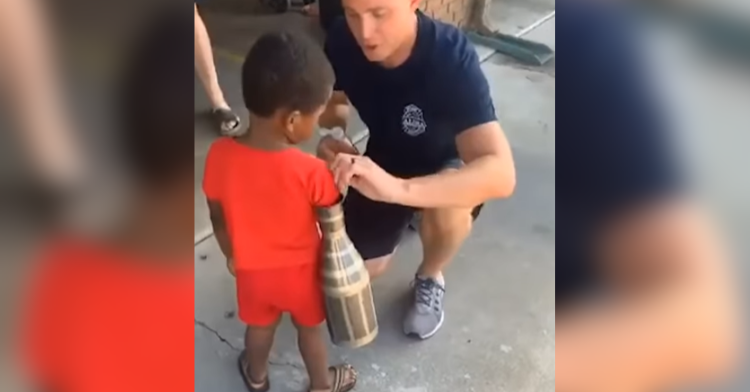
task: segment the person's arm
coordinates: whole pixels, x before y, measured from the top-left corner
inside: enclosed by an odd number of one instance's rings
[[[399,204],[424,208],[459,207],[471,208],[492,199],[510,197],[515,189],[516,180],[515,167],[509,144],[497,120],[464,130],[456,139],[459,154],[465,165],[459,169],[422,177],[404,180],[401,191],[394,201]]]
[[[307,179],[307,184],[306,184],[310,202],[312,206],[318,208],[320,207],[325,208],[342,201],[342,193],[335,183],[333,175],[326,165],[325,161],[314,158],[315,160],[310,163],[311,169]]]
[[[208,205],[213,232],[221,251],[227,259],[233,259],[233,253],[225,219],[224,211],[220,202],[213,200],[208,200]]]
[[[572,81],[563,86],[577,91],[565,91],[564,107],[558,112],[557,122],[567,131],[557,163],[558,194],[585,207],[592,228],[592,253],[604,278],[601,297],[567,305],[557,313],[556,352],[556,390],[575,392],[633,392],[665,390],[696,382],[707,381],[730,370],[739,348],[737,313],[733,282],[729,275],[726,256],[709,221],[699,207],[689,201],[684,180],[672,153],[666,132],[637,51],[624,22],[610,4],[587,3],[578,9],[569,9],[563,25],[558,24],[558,36],[570,43],[569,63],[565,65]]]
[[[338,128],[342,129],[346,133],[350,111],[350,104],[344,92],[340,91],[334,91],[324,110],[319,119],[319,123],[320,127],[331,130]]]
[[[71,123],[61,96],[61,87],[54,67],[56,63],[50,36],[42,4],[34,0],[0,0],[0,57],[3,63],[0,67],[0,78],[9,89],[9,101],[13,104],[23,137],[37,167],[43,177],[57,186],[67,187],[82,180],[84,168],[82,151],[74,138]]]
[[[456,132],[455,140],[460,159],[466,164],[458,170],[405,180],[401,192],[396,199],[397,203],[410,206],[425,208],[458,207],[471,208],[492,199],[510,197],[514,192],[516,181],[515,165],[509,143],[496,117],[488,83],[480,67],[479,60],[473,47],[467,47],[457,71],[445,78],[449,83],[443,95],[447,101],[443,105],[451,126]]]
[[[320,117],[319,122],[320,127],[332,130],[336,128],[341,128],[346,133],[350,111],[350,104],[345,92],[343,79],[345,79],[348,64],[347,57],[349,50],[346,39],[349,33],[346,24],[340,21],[334,25],[327,35],[324,45],[324,51],[333,69],[336,79],[333,88],[333,93],[323,113]]]
[[[347,134],[348,123],[351,111],[349,99],[344,91],[342,80],[345,76],[347,63],[346,58],[346,50],[342,50],[341,37],[344,29],[349,29],[344,24],[338,23],[327,36],[324,48],[327,57],[333,68],[336,78],[332,95],[319,119],[320,132],[322,136],[317,149],[317,156],[331,165],[337,154],[343,153],[359,155],[359,152],[350,138]]]
[[[223,169],[222,160],[224,156],[224,151],[221,151],[222,145],[220,140],[211,146],[208,152],[206,159],[203,182],[203,191],[207,199],[207,203],[214,236],[216,239],[222,252],[228,260],[233,258],[233,253],[231,243],[229,238],[227,226],[223,207],[221,203],[222,189],[222,179]]]

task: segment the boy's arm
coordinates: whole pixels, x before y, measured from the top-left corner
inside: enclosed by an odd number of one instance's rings
[[[311,175],[308,182],[308,190],[311,204],[315,207],[329,207],[341,201],[342,197],[342,193],[337,186],[331,172],[326,166],[325,162],[317,158],[314,158],[315,168],[311,171]]]
[[[216,201],[208,200],[208,204],[213,231],[215,237],[223,254],[224,254],[227,259],[233,259],[233,254],[231,244],[226,226],[222,204]]]
[[[223,207],[220,201],[222,192],[222,187],[223,175],[222,170],[223,166],[222,161],[225,156],[225,151],[222,151],[223,144],[217,142],[212,145],[207,154],[203,182],[203,191],[206,196],[213,232],[223,254],[230,260],[233,256],[232,248],[229,239]]]

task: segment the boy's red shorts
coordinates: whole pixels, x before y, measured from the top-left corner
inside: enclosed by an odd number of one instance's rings
[[[241,321],[250,326],[263,327],[270,326],[276,323],[283,313],[290,313],[295,323],[305,327],[316,327],[325,321],[325,307],[321,283],[320,270],[316,264],[298,266],[264,270],[236,271],[236,276],[239,310],[238,314]]]

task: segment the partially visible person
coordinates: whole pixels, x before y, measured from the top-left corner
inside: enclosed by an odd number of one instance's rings
[[[9,104],[27,149],[31,154],[36,171],[47,183],[58,189],[68,190],[83,183],[86,172],[84,153],[74,134],[72,122],[68,115],[62,95],[59,76],[55,67],[58,63],[54,54],[52,39],[46,14],[42,4],[35,0],[0,0],[0,84],[5,90],[0,92]]]
[[[232,136],[236,136],[241,129],[241,122],[239,116],[232,111],[225,98],[218,80],[211,43],[206,27],[198,11],[197,4],[194,4],[194,31],[195,53],[195,65],[198,76],[208,96],[212,108],[211,113],[213,119],[219,128],[222,135]]]
[[[203,188],[207,198],[214,234],[227,260],[230,271],[236,276],[239,317],[246,325],[245,348],[238,359],[241,375],[250,391],[268,391],[270,387],[268,361],[276,330],[283,313],[289,313],[297,330],[299,349],[308,373],[311,392],[342,392],[351,390],[356,384],[356,373],[350,365],[328,366],[328,354],[321,328],[325,315],[320,269],[322,241],[314,208],[332,206],[340,200],[341,195],[325,162],[294,147],[310,138],[331,94],[334,78],[331,67],[319,46],[305,37],[290,33],[272,33],[260,37],[248,54],[242,69],[242,87],[245,102],[251,117],[249,132],[237,138],[221,138],[212,145],[207,156]]]
[[[724,380],[735,367],[741,346],[738,303],[728,258],[711,218],[691,196],[686,178],[670,146],[667,126],[655,98],[625,11],[611,2],[597,2],[570,0],[557,4],[557,49],[566,53],[556,62],[558,101],[561,105],[556,121],[561,137],[556,144],[556,204],[558,233],[556,255],[556,391],[564,392],[645,392],[670,390]]]
[[[194,390],[194,323],[193,228],[194,190],[193,103],[194,70],[188,64],[193,55],[193,44],[186,39],[193,28],[188,10],[170,8],[153,20],[151,26],[140,38],[127,64],[118,97],[117,116],[123,155],[130,167],[134,181],[132,208],[124,221],[96,239],[64,233],[51,240],[32,269],[22,322],[19,327],[21,358],[25,371],[39,391],[62,392],[178,392]]]

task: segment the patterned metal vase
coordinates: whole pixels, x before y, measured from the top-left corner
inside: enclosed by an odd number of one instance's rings
[[[332,341],[335,345],[356,348],[364,346],[374,341],[378,333],[378,326],[369,275],[366,269],[362,258],[347,235],[344,223],[343,206],[339,203],[331,207],[318,209],[318,218],[323,238],[323,253],[322,272],[326,306],[328,328]]]

